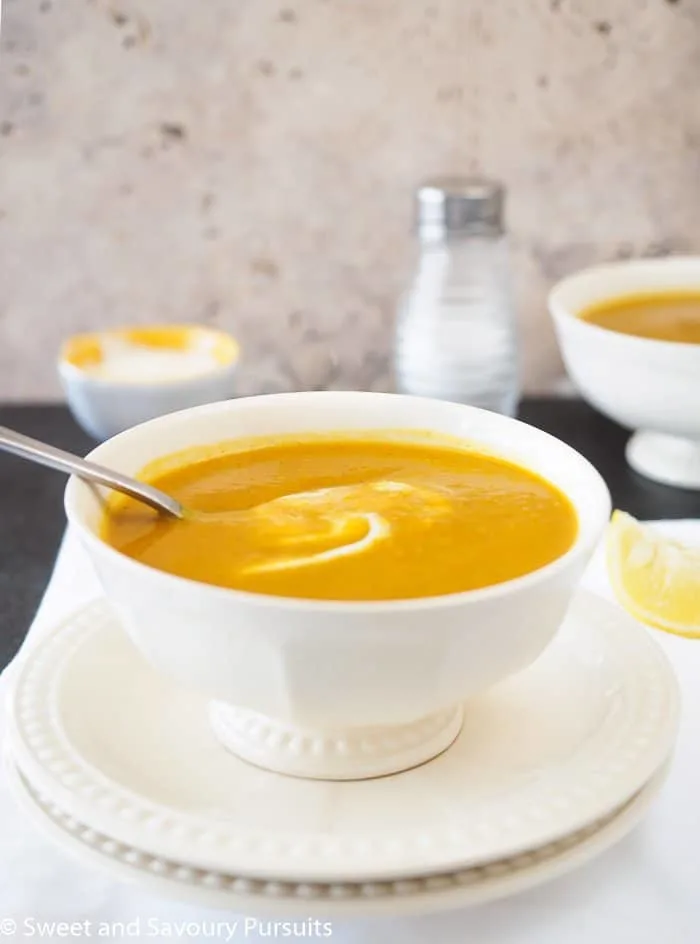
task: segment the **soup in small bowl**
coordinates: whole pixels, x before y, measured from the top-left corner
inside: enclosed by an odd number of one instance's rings
[[[70,522],[81,537],[125,629],[146,658],[163,673],[210,696],[212,728],[225,747],[262,766],[301,776],[347,778],[379,775],[412,766],[444,750],[460,730],[463,700],[529,665],[550,642],[562,620],[577,581],[605,527],[610,509],[609,494],[599,474],[574,450],[539,430],[502,416],[447,402],[369,393],[301,393],[242,399],[171,414],[123,433],[96,449],[90,457],[124,472],[141,475],[180,498],[188,510],[184,521],[165,520],[121,497],[102,499],[77,479],[68,484],[66,503]]]
[[[549,307],[566,369],[582,396],[605,415],[635,432],[627,446],[627,460],[634,469],[645,476],[672,485],[700,488],[700,344],[700,256],[622,262],[584,270],[559,282],[550,292]]]
[[[103,440],[131,427],[161,415],[229,397],[234,393],[239,354],[238,344],[232,336],[219,330],[199,325],[155,324],[146,326],[122,328],[72,336],[63,344],[58,361],[58,371],[68,404],[77,422],[94,438]]]
[[[700,286],[696,291],[668,290],[658,290],[606,299],[584,308],[578,316],[585,322],[620,333],[640,338],[686,344],[700,344]]]

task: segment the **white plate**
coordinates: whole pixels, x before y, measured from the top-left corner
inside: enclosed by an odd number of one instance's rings
[[[563,875],[580,866],[621,840],[641,819],[664,782],[670,763],[666,763],[635,796],[615,812],[571,835],[518,856],[459,871],[390,882],[354,883],[305,883],[261,881],[230,873],[198,871],[185,863],[159,858],[118,842],[83,825],[48,800],[35,795],[7,753],[5,760],[11,790],[22,807],[47,836],[89,867],[101,869],[119,880],[135,883],[158,895],[209,907],[220,907],[250,915],[276,915],[308,918],[310,905],[315,915],[332,918],[386,915],[407,916],[475,905],[512,895]]]
[[[679,692],[664,654],[645,630],[615,607],[590,594],[579,594],[556,640],[532,668],[465,706],[465,726],[453,746],[433,762],[398,775],[361,782],[316,782],[284,777],[252,767],[223,750],[209,729],[206,699],[163,678],[143,661],[104,604],[93,604],[63,623],[27,654],[15,677],[8,737],[14,759],[31,784],[68,814],[114,840],[199,868],[288,881],[368,881],[456,870],[515,855],[566,836],[609,814],[640,790],[670,753],[677,730]]]

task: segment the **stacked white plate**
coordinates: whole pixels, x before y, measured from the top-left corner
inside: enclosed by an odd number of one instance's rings
[[[659,647],[640,626],[602,598],[580,592],[555,642],[531,668],[466,705],[464,728],[451,748],[428,764],[394,776],[355,782],[309,781],[270,773],[237,759],[217,743],[209,723],[206,699],[159,676],[137,653],[105,603],[93,603],[62,624],[31,649],[16,669],[11,696],[6,762],[17,799],[32,818],[66,850],[120,878],[184,900],[247,912],[329,916],[412,913],[456,907],[514,893],[568,871],[615,843],[636,824],[663,783],[678,728],[678,694],[674,675]]]

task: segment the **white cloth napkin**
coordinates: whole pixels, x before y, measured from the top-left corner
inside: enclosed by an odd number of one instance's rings
[[[487,906],[418,918],[333,922],[331,940],[345,944],[473,944],[692,944],[700,938],[700,639],[685,640],[659,633],[656,637],[671,658],[681,682],[684,704],[680,741],[670,779],[646,820],[622,843],[579,870],[535,890]],[[136,887],[119,884],[79,864],[44,839],[15,807],[0,771],[0,935],[16,944],[25,940],[185,941],[189,944],[232,941],[269,941],[274,934],[264,921],[245,924],[245,917],[155,898]],[[69,533],[60,552],[53,576],[24,646],[29,645],[75,608],[100,592],[91,568],[74,538]],[[663,523],[663,531],[700,545],[700,521]],[[610,597],[600,554],[584,579],[588,587]],[[83,922],[68,933],[55,923]],[[230,921],[230,927],[215,934],[215,924]]]

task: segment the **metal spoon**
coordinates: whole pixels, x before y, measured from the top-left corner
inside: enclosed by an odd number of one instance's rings
[[[121,473],[116,472],[57,448],[26,436],[10,429],[0,426],[0,449],[37,463],[123,493],[159,511],[178,518],[184,518],[184,509],[180,503],[160,490]]]

